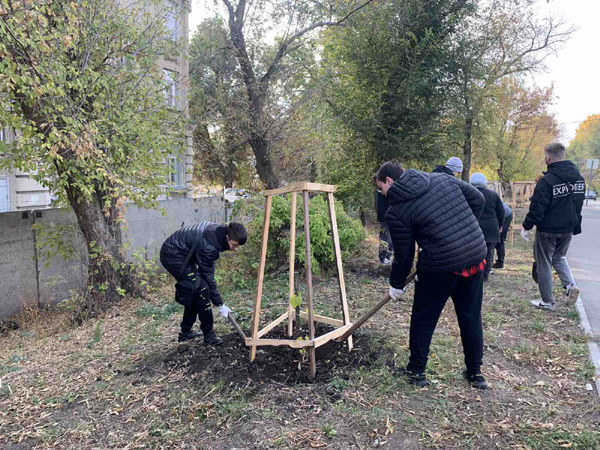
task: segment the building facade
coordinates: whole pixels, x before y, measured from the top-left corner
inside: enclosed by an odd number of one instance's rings
[[[164,79],[167,84],[165,92],[165,99],[176,110],[184,112],[184,116],[188,118],[187,109],[189,82],[189,66],[188,62],[189,44],[188,18],[191,11],[191,0],[163,0],[157,13],[164,17],[171,39],[179,43],[181,50],[180,54],[160,58],[157,62],[162,69]],[[46,208],[51,206],[53,197],[47,188],[43,186],[33,179],[34,174],[17,170],[0,169],[0,212]],[[192,143],[192,129],[188,128],[182,138],[182,144],[180,154],[165,153],[165,164],[169,164],[173,169],[169,179],[165,181],[165,194],[163,198],[189,196],[192,191],[193,150]],[[11,129],[0,129],[0,140],[9,143],[17,138]]]

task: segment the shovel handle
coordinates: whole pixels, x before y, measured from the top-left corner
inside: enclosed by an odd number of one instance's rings
[[[243,331],[233,316],[231,312],[227,315],[227,317],[229,321],[236,331],[244,343],[246,342],[246,337]]]
[[[380,301],[374,306],[347,330],[344,334],[339,337],[336,341],[342,342],[346,340],[355,330],[361,326],[377,312],[386,304],[391,300],[391,298],[388,293],[385,298]],[[416,271],[414,271],[406,278],[405,286],[409,284],[414,279],[416,275]]]

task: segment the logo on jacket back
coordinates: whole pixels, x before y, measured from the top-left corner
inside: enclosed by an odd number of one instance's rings
[[[582,180],[574,183],[564,183],[553,186],[553,198],[564,197],[571,194],[585,194],[585,184]]]

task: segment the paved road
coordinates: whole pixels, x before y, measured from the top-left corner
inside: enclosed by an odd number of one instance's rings
[[[582,234],[574,237],[569,248],[568,259],[576,281],[581,291],[581,298],[589,320],[594,337],[600,338],[600,200],[595,201],[589,201],[589,206],[584,206],[583,217]]]

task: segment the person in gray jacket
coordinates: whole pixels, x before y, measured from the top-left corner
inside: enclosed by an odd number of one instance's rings
[[[505,214],[500,235],[500,242],[497,243],[495,248],[497,253],[497,257],[496,261],[491,268],[498,269],[504,269],[504,264],[506,252],[505,243],[508,232],[513,219],[513,212],[511,208],[506,205],[506,203],[502,202],[504,209]]]

